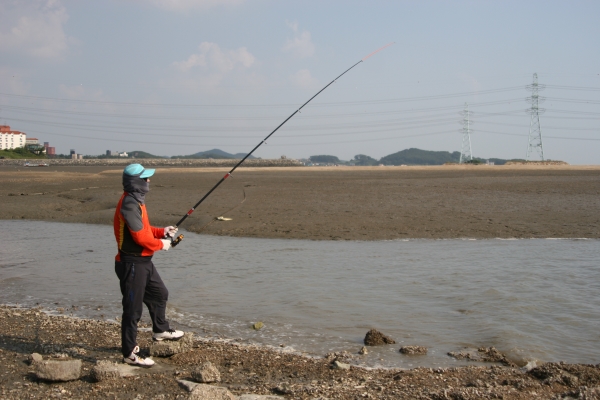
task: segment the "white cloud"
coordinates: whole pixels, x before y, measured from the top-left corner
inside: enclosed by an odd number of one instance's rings
[[[59,85],[59,90],[62,94],[68,98],[73,99],[79,99],[83,98],[85,94],[85,90],[83,86],[83,85],[68,86],[63,84]]]
[[[317,86],[319,82],[316,78],[312,77],[310,71],[306,69],[303,69],[298,71],[291,77],[291,81],[294,85],[305,88],[311,88]]]
[[[195,9],[208,9],[213,7],[220,6],[237,5],[242,3],[246,0],[152,0],[153,4],[161,8],[174,11],[185,11]]]
[[[287,24],[293,31],[295,35],[292,39],[287,39],[286,43],[283,48],[283,51],[293,54],[296,58],[304,58],[313,56],[315,51],[315,46],[312,42],[310,32],[307,31],[299,32],[297,22],[289,22],[288,20]]]
[[[25,77],[22,75],[24,71],[20,69],[11,67],[0,67],[0,92],[4,92],[16,94],[27,94],[31,87],[31,83],[27,81]]]
[[[0,51],[16,51],[37,58],[47,59],[60,58],[68,51],[69,47],[75,40],[67,36],[63,29],[69,17],[64,6],[57,0],[37,0],[24,2],[16,1],[10,1],[0,6]]]
[[[199,53],[190,55],[187,60],[176,62],[172,65],[181,71],[186,72],[198,67],[217,73],[225,73],[230,71],[237,67],[248,68],[254,64],[255,58],[245,47],[241,47],[235,50],[222,51],[216,43],[206,42],[202,42],[199,47]]]

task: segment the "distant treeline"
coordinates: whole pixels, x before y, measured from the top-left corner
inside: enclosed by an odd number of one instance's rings
[[[313,164],[326,164],[349,165],[365,166],[386,165],[442,165],[448,163],[458,163],[460,160],[460,152],[434,151],[423,150],[415,148],[410,148],[385,156],[378,160],[367,155],[363,154],[355,155],[353,159],[348,161],[340,160],[337,156],[329,155],[314,155],[309,158],[309,162]],[[231,154],[219,149],[213,149],[206,151],[200,152],[193,154],[168,157],[169,156],[158,156],[139,150],[128,152],[128,158],[147,159],[240,159],[247,155],[243,153]],[[0,151],[0,158],[45,158],[45,156],[35,156],[25,149],[16,149],[12,150],[4,150]],[[475,158],[470,163],[479,164],[488,161],[498,165],[502,165],[509,161],[525,161],[521,159],[514,159],[508,160],[496,158],[485,159]],[[87,159],[98,159],[113,158],[120,159],[125,157],[103,155],[93,156],[83,156]],[[60,154],[55,156],[55,158],[71,158],[71,155],[64,155]],[[256,157],[250,155],[249,159],[255,159]]]
[[[344,161],[335,156],[329,155],[316,155],[309,158],[310,162],[316,164],[360,165],[361,166],[384,165],[442,165],[448,163],[459,163],[460,159],[460,152],[456,151],[451,153],[446,151],[430,151],[414,148],[410,148],[385,156],[378,160],[366,155],[362,154],[355,155],[353,159],[348,161]],[[477,164],[484,163],[488,161],[492,162],[497,165],[502,165],[509,161],[516,161],[496,158],[485,159],[475,158],[470,163]]]

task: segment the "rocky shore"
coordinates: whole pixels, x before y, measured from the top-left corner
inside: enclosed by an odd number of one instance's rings
[[[359,357],[358,348],[317,358],[307,357],[280,349],[265,348],[231,340],[214,340],[188,335],[177,354],[160,353],[146,326],[139,335],[139,344],[145,354],[155,354],[156,365],[148,370],[121,364],[119,324],[113,321],[79,319],[66,315],[50,315],[41,309],[27,309],[0,305],[0,398],[7,399],[75,398],[80,399],[228,399],[251,400],[284,399],[402,399],[600,399],[600,365],[586,365],[551,363],[520,368],[500,362],[488,365],[441,369],[419,368],[409,370],[360,368],[354,365]],[[49,364],[53,373],[44,375]]]

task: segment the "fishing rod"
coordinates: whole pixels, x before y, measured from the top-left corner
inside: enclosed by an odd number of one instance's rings
[[[195,210],[215,189],[229,177],[233,175],[232,174],[240,165],[262,145],[278,130],[289,120],[311,101],[345,74],[362,62],[384,49],[395,43],[392,42],[376,50],[357,62],[334,79],[328,84],[320,90],[288,117],[257,145],[244,157],[226,174],[175,224],[175,227],[179,227]],[[176,238],[172,238],[172,247],[174,247],[182,241],[184,236],[181,234]]]

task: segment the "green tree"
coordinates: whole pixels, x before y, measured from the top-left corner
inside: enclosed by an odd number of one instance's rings
[[[355,165],[363,166],[367,166],[378,165],[379,161],[369,156],[362,154],[357,154],[359,155],[355,155],[353,160]]]
[[[340,162],[339,158],[335,156],[329,155],[316,155],[314,156],[310,156],[310,161],[314,163],[337,164],[341,163]]]

